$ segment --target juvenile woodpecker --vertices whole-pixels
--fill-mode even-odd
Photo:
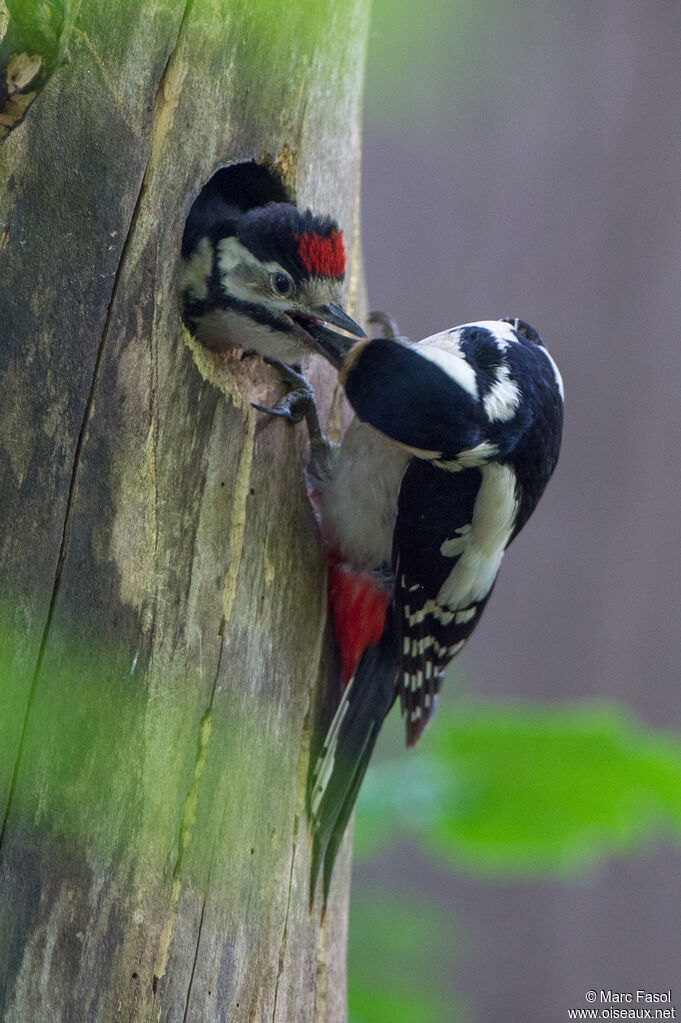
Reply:
[[[414,746],[434,712],[445,669],[472,633],[490,596],[505,550],[532,513],[556,465],[561,441],[563,390],[560,374],[536,329],[514,318],[461,325],[413,344],[393,335],[356,343],[317,335],[317,348],[337,369],[355,417],[320,470],[320,439],[311,437],[316,464],[316,497],[329,566],[329,605],[346,686],[310,778],[309,807],[314,837],[311,898],[323,864],[325,902],[335,857],[383,720],[399,694],[408,746]]]
[[[217,351],[237,346],[279,362],[296,363],[313,348],[306,328],[328,323],[364,338],[364,331],[344,310],[341,304],[346,257],[342,233],[333,219],[298,210],[288,199],[281,185],[273,191],[277,201],[263,201],[262,189],[257,184],[235,190],[233,166],[217,172],[192,205],[183,234],[179,288],[184,323],[203,345]],[[268,174],[267,195],[272,196],[273,182]]]

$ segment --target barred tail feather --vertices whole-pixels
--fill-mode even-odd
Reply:
[[[312,907],[318,877],[323,864],[323,904],[326,905],[335,858],[382,724],[396,697],[396,664],[391,623],[386,622],[386,628],[378,645],[370,647],[365,651],[352,678],[347,686],[326,736],[318,759],[312,772],[308,795],[309,811],[313,832],[313,848],[310,902]]]

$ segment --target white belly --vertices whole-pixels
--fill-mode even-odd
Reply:
[[[397,510],[398,493],[404,472],[410,457],[408,452],[386,438],[372,427],[354,418],[349,425],[343,437],[337,465],[331,481],[324,489],[322,501],[322,516],[326,541],[357,568],[372,569],[391,562],[392,540]],[[374,468],[381,465],[381,475],[378,479]]]

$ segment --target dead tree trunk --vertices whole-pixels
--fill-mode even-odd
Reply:
[[[278,420],[261,423],[249,402],[275,400],[281,391],[277,376],[258,360],[239,361],[201,351],[180,326],[175,286],[180,239],[191,200],[219,165],[238,160],[264,160],[295,191],[299,204],[335,214],[344,227],[351,258],[349,309],[357,315],[359,110],[368,0],[211,0],[0,2],[0,333],[0,1019],[13,1023],[69,1021],[340,1021],[345,1019],[345,939],[350,851],[338,863],[326,925],[308,911],[310,844],[303,804],[309,741],[330,664],[320,546],[301,475],[305,437]],[[312,378],[328,409],[333,380],[315,365]]]

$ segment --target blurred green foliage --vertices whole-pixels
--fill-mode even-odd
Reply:
[[[670,737],[646,729],[612,706],[543,707],[478,704],[449,708],[438,714],[436,726],[424,737],[422,751],[377,765],[368,773],[359,798],[356,819],[356,854],[367,856],[388,839],[405,834],[457,867],[517,874],[570,871],[600,857],[631,848],[654,834],[681,834],[681,744]]]
[[[603,857],[632,850],[658,836],[681,837],[681,741],[644,727],[616,707],[600,705],[546,707],[468,702],[442,708],[416,751],[393,756],[370,767],[358,799],[355,828],[355,854],[358,859],[370,857],[394,840],[405,836],[449,867],[497,876],[572,875]],[[444,954],[450,962],[455,956],[442,919],[430,905],[385,901],[352,906],[349,955],[350,1023],[458,1023],[469,1018],[464,1007],[439,993],[449,988],[449,978],[433,960]],[[401,722],[395,714],[388,730],[401,732]]]

